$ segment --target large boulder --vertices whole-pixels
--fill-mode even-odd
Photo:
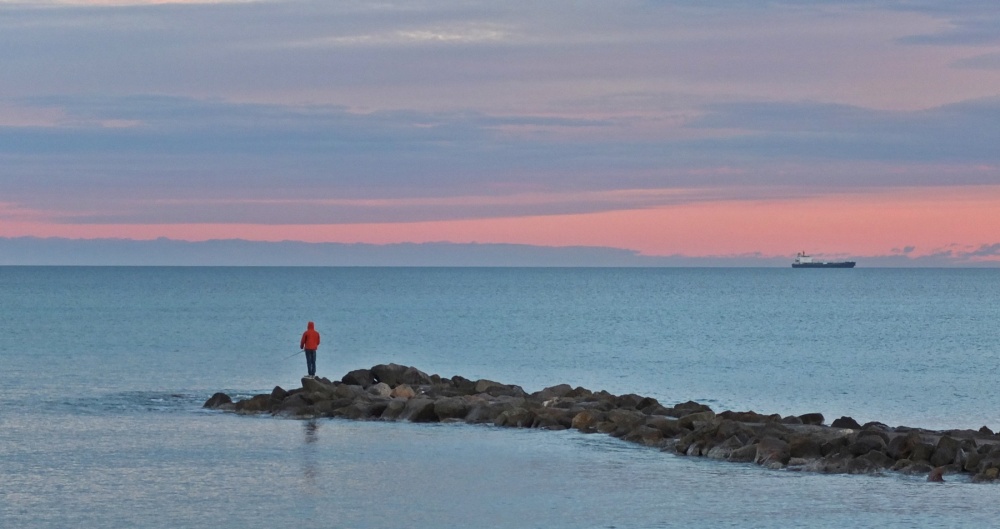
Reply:
[[[535,410],[535,418],[531,426],[534,428],[539,428],[551,430],[563,430],[571,427],[574,414],[570,410],[555,408],[540,408]]]
[[[373,376],[373,382],[383,382],[392,387],[402,383],[402,377],[406,367],[393,363],[388,364],[380,364],[372,367],[370,371]]]
[[[847,446],[849,445],[849,439],[845,436],[839,436],[828,439],[821,443],[821,452],[824,457],[840,454],[848,454]]]
[[[757,444],[750,444],[733,450],[728,457],[727,460],[731,462],[735,462],[748,463],[754,461],[757,455]]]
[[[821,458],[823,454],[820,442],[811,436],[805,435],[797,435],[789,439],[789,453],[792,458],[809,459],[809,460]]]
[[[925,462],[914,462],[907,460],[900,460],[892,467],[900,472],[900,473],[908,475],[914,475],[927,474],[932,471],[934,467]],[[902,465],[905,461],[909,464]]]
[[[814,472],[832,474],[844,474],[849,472],[849,468],[853,460],[850,455],[837,453],[839,454],[831,454],[819,459],[813,460],[807,463],[803,468],[803,470]]]
[[[850,474],[877,474],[884,468],[877,463],[866,457],[857,457],[859,458],[850,459],[847,463],[847,472]]]
[[[756,436],[753,427],[745,423],[724,419],[718,422],[718,430],[715,436],[719,439],[725,439],[731,437],[736,437],[744,445]]]
[[[440,420],[457,419],[465,419],[469,412],[470,406],[468,400],[462,397],[448,397],[435,400],[434,411]]]
[[[424,385],[429,385],[434,383],[434,379],[432,379],[430,375],[414,367],[405,367],[400,375],[399,380],[401,383],[405,383],[413,386]],[[439,376],[437,380],[441,380]]]
[[[729,459],[735,451],[744,447],[743,442],[735,435],[728,438],[720,444],[714,446],[708,450],[706,456],[712,459],[725,460],[729,460]],[[754,455],[756,455],[756,449]]]
[[[873,450],[857,458],[866,460],[879,469],[891,468],[897,462],[885,454],[877,450]]]
[[[458,394],[471,395],[476,393],[475,388],[476,382],[457,375],[450,378],[450,385],[455,389]]]
[[[586,409],[576,414],[571,421],[571,427],[584,433],[592,433],[596,431],[597,424],[605,420],[607,413],[596,410]]]
[[[532,398],[542,402],[558,398],[565,397],[574,390],[569,384],[559,384],[559,385],[548,387],[540,391],[531,394]]]
[[[940,467],[955,462],[961,448],[961,443],[955,439],[946,435],[942,435],[939,440],[932,455],[929,460],[930,464],[935,467]]]
[[[522,398],[526,398],[528,395],[519,385],[509,385],[508,387],[502,390],[497,388],[493,388],[486,393],[499,397],[506,396]]]
[[[626,441],[645,445],[646,446],[657,446],[663,438],[662,432],[658,429],[643,425],[640,425],[623,435],[622,439]]]
[[[474,396],[470,398],[470,406],[469,411],[465,418],[466,423],[481,424],[490,424],[494,423],[499,415],[505,411],[513,408],[515,406],[510,403],[487,399]]]
[[[333,415],[339,417],[355,420],[360,420],[376,418],[381,416],[387,408],[389,403],[389,399],[379,399],[371,402],[359,401],[353,402],[346,406],[334,410]]]
[[[620,409],[615,409],[607,412],[607,420],[615,424],[615,428],[612,434],[617,437],[621,437],[639,426],[644,424],[646,420],[646,416],[641,412],[636,410]]]
[[[718,414],[718,416],[724,419],[745,423],[760,423],[773,422],[781,420],[781,416],[777,414],[769,415],[763,415],[753,411],[746,411],[740,412],[727,410]]]
[[[916,445],[922,442],[921,436],[916,432],[911,431],[903,435],[897,435],[890,439],[886,447],[886,454],[891,457],[898,460],[903,459],[910,459]]]
[[[209,408],[213,409],[222,407],[226,405],[232,404],[232,400],[230,396],[222,392],[218,392],[214,394],[204,403],[203,408]]]
[[[665,407],[657,402],[657,403],[649,405],[640,409],[640,411],[646,415],[653,416],[667,416],[671,415],[670,409]]]
[[[413,398],[406,401],[406,405],[399,417],[400,420],[407,420],[413,422],[438,422],[439,420],[434,410],[435,401],[431,399],[422,397],[420,398]]]
[[[303,377],[301,380],[303,391],[307,393],[321,393],[329,395],[333,395],[338,386],[318,378],[309,378]]]
[[[843,416],[837,419],[830,425],[835,428],[840,428],[857,430],[861,430],[861,425],[854,419],[848,416]]]
[[[857,436],[854,441],[848,445],[848,452],[854,456],[861,456],[873,450],[880,451],[884,451],[887,446],[884,441],[880,436],[868,435],[866,436]]]
[[[975,483],[995,482],[1000,476],[1000,468],[995,467],[991,467],[975,475],[972,480]]]
[[[531,410],[521,407],[514,407],[514,408],[504,411],[495,419],[494,424],[503,427],[513,427],[522,428],[531,427],[535,419],[535,413]]]
[[[367,400],[371,398],[371,395],[365,390],[359,386],[342,384],[332,385],[334,384],[326,385],[326,392],[319,392],[317,393],[329,395],[330,398],[337,398],[357,400],[358,399]]]
[[[709,406],[692,401],[689,401],[672,406],[674,407],[667,409],[670,411],[669,415],[675,417],[681,417],[695,413],[708,411],[712,411]]]
[[[303,394],[299,393],[290,396],[273,407],[273,412],[284,415],[303,415],[311,413],[310,406],[314,403]]]
[[[351,371],[345,375],[341,380],[342,383],[350,385],[355,385],[367,388],[376,383],[374,374],[368,369],[360,369]]]
[[[934,452],[934,445],[924,442],[916,442],[913,446],[908,458],[915,462],[923,462],[928,463],[930,460]]]
[[[380,417],[382,420],[393,421],[399,420],[405,409],[408,401],[403,399],[391,399],[387,404]]]
[[[773,463],[787,464],[791,456],[789,444],[783,440],[772,437],[761,439],[757,446],[757,452],[754,460],[757,464],[766,466]]]
[[[674,437],[687,430],[682,429],[679,424],[679,419],[672,418],[664,416],[650,416],[646,421],[645,425],[658,429],[666,437]]]
[[[476,393],[486,393],[490,388],[497,387],[501,388],[506,387],[504,384],[490,380],[486,379],[480,379],[475,382],[472,390]]]
[[[261,394],[248,399],[242,400],[234,404],[234,410],[239,413],[243,414],[269,412],[270,411],[274,402],[269,394]]]
[[[391,396],[392,390],[387,384],[380,382],[367,387],[366,391],[370,394],[377,397],[389,398]]]
[[[416,392],[407,384],[399,384],[391,390],[390,395],[391,398],[411,399],[416,396]]]
[[[985,455],[977,452],[971,452],[966,455],[965,461],[963,465],[963,470],[974,473],[979,466]]]
[[[675,448],[678,453],[695,456],[704,455],[713,446],[718,442],[717,437],[719,425],[714,423],[701,423],[700,427],[690,432],[683,435],[676,441]]]
[[[825,419],[822,413],[806,413],[797,417],[802,421],[802,424],[811,425],[822,425]]]
[[[698,424],[712,421],[716,418],[716,414],[710,409],[684,415],[680,417],[678,424],[679,427],[683,429],[692,429],[696,428]]]

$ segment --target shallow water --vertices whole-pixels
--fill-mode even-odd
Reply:
[[[946,484],[928,484],[922,477],[817,475],[673,456],[600,435],[473,426],[253,418],[200,410],[201,403],[217,389],[239,396],[297,384],[305,363],[293,355],[306,320],[315,320],[324,340],[319,355],[319,374],[340,375],[351,369],[393,361],[440,373],[522,384],[529,391],[562,382],[598,389],[655,396],[667,404],[694,399],[722,408],[789,414],[811,412],[935,428],[1000,426],[995,388],[998,335],[1000,270],[671,270],[79,268],[0,268],[0,360],[0,527],[271,527],[312,522],[335,527],[469,527],[470,521],[494,527],[783,527],[793,526],[983,527],[996,520],[995,487],[950,477]]]

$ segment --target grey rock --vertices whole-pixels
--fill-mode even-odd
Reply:
[[[511,409],[504,411],[498,416],[494,422],[495,426],[508,427],[515,427],[520,428],[531,427],[534,422],[535,416],[534,411],[520,407],[516,407]]]
[[[571,422],[571,427],[585,433],[591,433],[595,431],[598,423],[604,421],[606,418],[606,413],[596,410],[583,410],[575,415]]]
[[[487,393],[488,390],[495,387],[500,388],[505,388],[506,385],[490,380],[485,379],[481,379],[476,381],[474,387],[474,393]]]
[[[821,445],[818,440],[812,437],[811,436],[794,436],[789,441],[789,449],[790,457],[794,458],[815,459],[820,459],[823,455]]]
[[[342,383],[350,385],[356,385],[365,388],[376,384],[375,377],[370,369],[359,369],[357,370],[351,371],[345,375],[341,380]]]
[[[547,401],[552,399],[565,397],[574,390],[569,384],[560,384],[558,385],[549,387],[537,392],[531,394],[531,397],[540,401]]]
[[[731,462],[744,462],[746,463],[754,461],[757,455],[757,444],[752,444],[740,448],[734,449],[730,454],[727,460]]]
[[[757,453],[754,461],[758,464],[765,465],[774,462],[778,462],[784,465],[788,462],[791,456],[788,442],[772,437],[761,439],[757,446]]]
[[[711,408],[706,405],[691,401],[687,401],[687,402],[675,405],[671,408],[667,408],[672,412],[671,416],[676,417],[680,417],[694,413],[708,411],[712,411]]]
[[[258,413],[270,411],[273,404],[273,401],[268,393],[263,395],[257,395],[249,399],[239,401],[234,404],[234,410],[240,413]]]
[[[834,420],[831,426],[835,428],[844,428],[848,429],[861,430],[861,425],[857,421],[850,417],[846,416],[843,416],[838,419]]]
[[[217,392],[210,397],[203,405],[203,408],[219,408],[225,405],[232,404],[233,402],[230,396],[226,394],[221,392]]]
[[[733,453],[744,446],[741,440],[734,435],[730,437],[721,443],[709,449],[706,455],[707,458],[722,460],[729,460]],[[756,455],[756,449],[754,452],[754,458]]]
[[[372,367],[370,371],[374,378],[373,379],[374,382],[383,382],[392,387],[394,387],[402,382],[401,380],[405,367],[394,363],[388,364],[380,364]]]
[[[703,410],[703,411],[686,414],[680,417],[678,424],[680,428],[691,429],[695,427],[695,423],[700,423],[712,421],[716,418],[716,414],[710,410]]]
[[[440,420],[455,419],[465,419],[469,412],[470,406],[468,400],[462,397],[450,397],[436,400],[434,404],[434,411]]]
[[[561,430],[571,428],[574,414],[568,410],[556,408],[540,408],[535,411],[535,419],[530,427],[552,430]]]
[[[950,436],[944,435],[940,437],[932,455],[929,460],[930,464],[935,467],[940,467],[955,462],[961,447],[960,442]]]
[[[392,390],[389,386],[390,385],[380,382],[367,387],[366,391],[370,394],[374,396],[386,398],[390,397]]]
[[[825,419],[822,413],[808,413],[799,416],[799,418],[803,424],[812,425],[822,425]]]
[[[400,416],[400,420],[407,420],[411,422],[438,422],[439,420],[434,410],[435,403],[433,399],[417,397],[408,400],[404,409]]]
[[[401,399],[391,399],[388,403],[385,410],[383,412],[380,417],[384,420],[394,421],[399,419],[406,407],[407,400]]]

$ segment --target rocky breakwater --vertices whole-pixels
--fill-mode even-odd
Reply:
[[[891,471],[928,476],[929,481],[939,481],[949,474],[967,474],[976,482],[994,482],[1000,475],[1000,438],[988,429],[937,431],[906,427],[891,427],[875,422],[862,425],[845,416],[826,425],[820,412],[797,416],[766,415],[754,412],[714,411],[706,405],[690,401],[666,407],[653,398],[633,394],[619,395],[561,384],[528,394],[521,387],[483,379],[474,381],[456,375],[450,378],[427,374],[413,367],[385,364],[347,373],[340,381],[304,378],[300,388],[287,391],[277,386],[272,392],[236,402],[224,393],[215,393],[203,406],[243,414],[266,414],[296,418],[337,417],[346,419],[427,422],[460,422],[521,428],[574,429],[584,433],[601,433],[676,454],[763,465],[768,468],[833,473],[870,474]]]

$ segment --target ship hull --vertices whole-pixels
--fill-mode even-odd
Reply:
[[[856,263],[852,261],[847,261],[845,262],[822,262],[800,263],[794,263],[790,266],[794,268],[854,268]]]

